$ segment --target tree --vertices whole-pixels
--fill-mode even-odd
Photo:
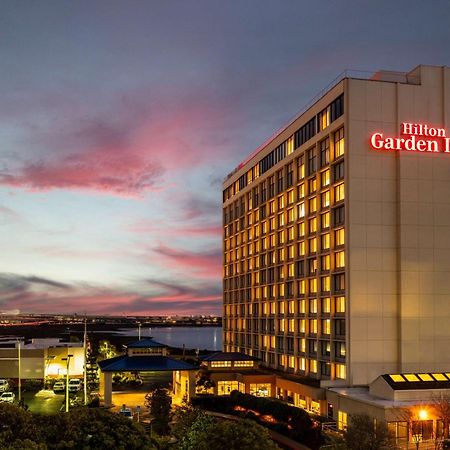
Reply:
[[[179,450],[205,450],[216,449],[239,450],[276,450],[280,448],[271,440],[269,433],[266,429],[252,421],[247,420],[231,421],[218,421],[212,417],[201,412],[185,435],[180,441]]]
[[[432,402],[432,406],[435,411],[436,417],[442,421],[443,428],[442,432],[442,436],[444,440],[449,438],[450,414],[450,396],[441,395],[440,397],[436,397]]]
[[[196,408],[184,402],[181,407],[177,408],[174,415],[172,428],[172,432],[179,440],[186,434],[198,417],[204,414],[199,408]]]
[[[350,416],[348,428],[345,434],[345,438],[346,444],[349,450],[393,450],[397,448],[394,438],[389,431],[385,422],[374,421],[374,419],[364,414]]]
[[[90,392],[98,387],[99,379],[99,369],[97,363],[97,359],[93,351],[91,343],[88,341],[87,345],[86,356],[86,372],[87,388]]]
[[[209,393],[216,385],[216,383],[211,378],[211,372],[206,368],[202,368],[197,372],[196,377],[196,387]]]
[[[169,424],[171,417],[171,397],[168,392],[167,389],[157,386],[145,396],[145,405],[149,410],[150,413],[153,417],[153,429],[159,434],[167,434],[170,430]]]
[[[107,340],[101,340],[99,344],[98,353],[101,355],[102,359],[108,359],[117,356],[116,346],[109,344],[111,343]]]

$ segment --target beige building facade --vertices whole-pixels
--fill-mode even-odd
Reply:
[[[223,186],[223,256],[224,278],[223,334],[224,350],[242,352],[260,359],[263,366],[298,379],[298,392],[302,396],[302,381],[315,380],[325,389],[368,386],[383,374],[447,372],[450,368],[450,290],[450,67],[419,66],[409,73],[379,72],[367,78],[345,76],[310,107],[252,155],[228,176]]]

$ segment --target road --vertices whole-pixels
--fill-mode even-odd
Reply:
[[[64,394],[56,394],[51,390],[42,390],[36,393],[31,391],[22,393],[22,396],[25,403],[29,408],[30,412],[48,415],[55,414],[59,412],[64,401]]]

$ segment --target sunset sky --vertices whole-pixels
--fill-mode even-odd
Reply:
[[[2,1],[0,20],[0,311],[112,314],[213,314],[221,312],[221,183],[228,172],[300,110],[312,98],[345,69],[372,71],[379,69],[407,71],[419,64],[450,65],[450,8],[448,0],[418,1],[297,1],[229,0],[19,1]]]

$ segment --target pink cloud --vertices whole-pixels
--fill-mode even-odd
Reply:
[[[149,220],[141,220],[127,227],[127,230],[135,233],[156,234],[159,236],[174,236],[174,235],[182,237],[189,236],[222,236],[222,227],[216,225],[200,224],[184,225],[167,227],[163,227],[155,224],[155,221]]]
[[[222,270],[221,259],[221,252],[216,250],[205,252],[195,252],[172,248],[161,244],[159,247],[153,249],[153,254],[160,258],[159,262],[153,256],[151,260],[170,270],[177,269],[187,273],[191,277],[211,279],[220,280]]]

